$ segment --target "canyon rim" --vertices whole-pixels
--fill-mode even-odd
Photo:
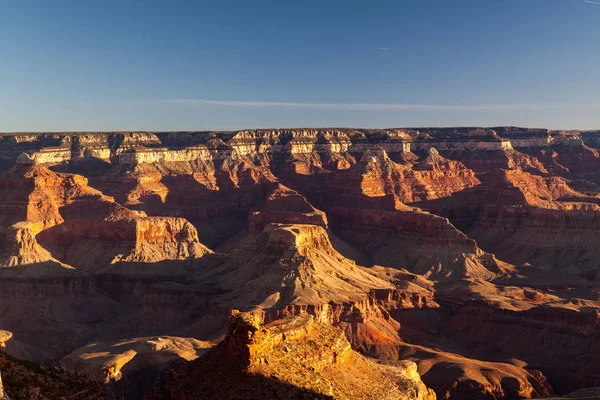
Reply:
[[[600,268],[598,264],[600,232],[600,131],[560,131],[506,127],[484,128],[345,129],[271,129],[222,132],[143,132],[7,133],[0,135],[0,364],[5,392],[11,399],[74,398],[155,399],[423,399],[511,399],[556,396],[600,385]]]

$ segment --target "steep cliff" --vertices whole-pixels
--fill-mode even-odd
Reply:
[[[203,398],[272,399],[302,399],[308,397],[322,399],[363,399],[375,397],[381,399],[407,399],[432,400],[436,398],[435,394],[422,383],[413,363],[408,362],[391,365],[380,364],[353,351],[342,332],[328,325],[315,322],[313,318],[305,315],[277,321],[262,327],[251,314],[234,314],[228,323],[228,332],[224,340],[207,354],[196,361],[168,374],[166,381],[149,395],[148,399],[199,399]]]
[[[384,381],[389,389],[388,368],[367,360],[349,368],[347,360],[323,371],[292,367],[283,355],[321,354],[312,360],[329,360],[325,340],[344,354],[359,352],[387,361],[413,360],[427,385],[445,399],[536,397],[597,384],[598,257],[600,190],[598,170],[600,133],[499,127],[487,128],[349,129],[278,129],[225,132],[147,132],[4,134],[0,137],[0,325],[0,342],[10,355],[87,370],[103,381],[109,376],[111,394],[139,399],[164,369],[202,353],[201,343],[221,339],[232,308],[250,311],[265,327],[256,327],[256,341],[242,346],[263,355],[244,358],[257,367],[235,367],[223,342],[210,354],[188,365],[230,366],[244,387],[249,382],[276,392],[352,399],[352,390],[362,396],[371,383],[376,394]],[[264,346],[270,347],[284,318],[313,316],[300,341],[287,337],[300,354],[272,345],[281,358],[264,354]],[[192,383],[209,391],[223,389],[186,379],[183,393],[193,393]],[[271,378],[279,371],[290,371],[279,383]],[[225,341],[238,343],[242,339],[231,333]],[[413,374],[413,366],[394,375]]]
[[[346,170],[335,173],[315,175],[308,179],[292,176],[288,177],[290,184],[311,199],[327,213],[332,231],[368,255],[372,264],[408,269],[432,279],[457,279],[468,277],[491,279],[507,272],[511,267],[479,249],[477,243],[455,228],[447,219],[421,211],[402,202],[400,197],[416,198],[411,186],[405,186],[400,175],[411,167],[393,162],[383,148],[368,148],[358,163]],[[453,180],[460,190],[478,183],[473,174],[457,163],[450,164],[462,171]],[[434,199],[439,195],[450,195],[452,185],[447,186],[444,193],[435,189],[436,185],[430,182],[427,186]],[[450,163],[432,150],[427,158],[429,163]],[[447,181],[453,182],[450,170]]]
[[[1,262],[3,266],[14,266],[49,263],[65,267],[72,265],[81,270],[94,271],[116,263],[153,263],[164,260],[176,260],[199,258],[210,251],[199,242],[195,228],[183,218],[148,217],[143,213],[132,211],[120,205],[111,198],[88,186],[88,180],[80,175],[56,173],[38,164],[18,164],[10,170],[0,175],[0,182],[6,186],[0,206],[4,212],[0,227],[5,237]]]
[[[392,289],[393,285],[377,277],[366,269],[345,258],[333,249],[326,231],[322,227],[314,225],[293,225],[271,224],[266,226],[260,236],[247,238],[241,249],[234,250],[230,260],[211,271],[203,272],[197,279],[208,286],[215,287],[227,294],[221,296],[224,302],[229,299],[234,307],[250,309],[254,307],[265,309],[275,308],[287,305],[321,305],[356,301],[365,297],[371,289],[387,288]]]

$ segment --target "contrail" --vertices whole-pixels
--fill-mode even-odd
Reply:
[[[589,0],[585,0],[585,3],[596,4],[596,5],[600,5],[600,2],[593,1]]]
[[[473,104],[467,105],[419,104],[367,103],[306,103],[294,102],[260,101],[220,100],[202,99],[158,99],[150,101],[165,103],[189,105],[215,105],[235,107],[262,108],[328,109],[345,110],[368,111],[391,111],[414,110],[449,111],[486,111],[517,110],[521,109],[534,110],[569,108],[600,108],[600,104]]]

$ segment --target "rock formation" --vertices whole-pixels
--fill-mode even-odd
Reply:
[[[136,338],[114,343],[94,343],[75,350],[61,360],[61,364],[64,368],[76,371],[84,372],[108,383],[112,380],[120,380],[123,376],[121,370],[125,367],[131,371],[131,362],[135,359],[135,368],[142,368],[155,367],[158,371],[172,365],[174,361],[182,360],[191,361],[210,349],[210,343],[187,338],[167,337],[152,337],[150,338]]]
[[[345,258],[333,248],[325,230],[317,225],[300,225],[268,224],[260,235],[248,238],[241,248],[233,251],[231,260],[206,273],[202,272],[198,280],[225,293],[222,297],[224,302],[230,299],[233,307],[250,309],[257,307],[264,309],[278,309],[289,305],[308,306],[318,306],[336,303],[340,304],[360,301],[373,289],[393,289],[393,285],[377,277],[366,269]]]
[[[222,342],[200,359],[170,373],[166,381],[149,395],[148,399],[199,399],[216,397],[243,399],[270,398],[302,399],[308,397],[322,399],[362,399],[366,398],[432,400],[436,398],[434,392],[422,383],[416,371],[416,364],[408,362],[391,365],[380,364],[353,351],[343,332],[328,325],[316,322],[311,316],[301,316],[280,320],[267,325],[261,326],[252,314],[235,314],[228,320],[228,333]]]
[[[5,348],[6,346],[6,342],[10,340],[12,338],[13,334],[10,332],[2,330],[0,330],[0,347]]]
[[[91,376],[107,385],[109,395],[118,398],[136,398],[143,397],[144,393],[155,384],[162,371],[196,359],[212,347],[212,343],[200,341],[195,339],[174,337],[149,337],[145,338],[135,338],[114,342],[95,342],[75,350],[60,360],[61,367]]]
[[[19,133],[0,136],[0,347],[14,357],[88,372],[107,387],[109,396],[138,399],[171,367],[169,376],[182,378],[180,384],[169,379],[158,388],[179,399],[193,392],[192,384],[216,396],[255,390],[317,398],[360,398],[368,393],[401,398],[428,398],[418,379],[437,392],[438,398],[471,399],[535,398],[600,385],[598,338],[600,201],[600,132],[493,127],[489,128],[339,129],[292,129],[203,132]],[[190,378],[206,371],[233,382],[230,388]],[[226,324],[232,308],[248,312],[230,321],[240,331],[226,333]],[[303,358],[309,354],[315,365],[297,365],[289,361]],[[4,377],[12,399],[21,398],[10,387],[12,375]],[[207,346],[222,342],[204,356]]]

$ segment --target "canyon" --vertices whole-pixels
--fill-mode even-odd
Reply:
[[[600,131],[559,131],[511,127],[475,128],[388,129],[268,129],[227,132],[148,132],[2,133],[0,141],[0,350],[10,363],[35,363],[67,373],[81,373],[110,399],[272,398],[363,399],[508,399],[558,397],[600,386],[600,151]],[[18,398],[18,390],[0,367],[10,399]]]

